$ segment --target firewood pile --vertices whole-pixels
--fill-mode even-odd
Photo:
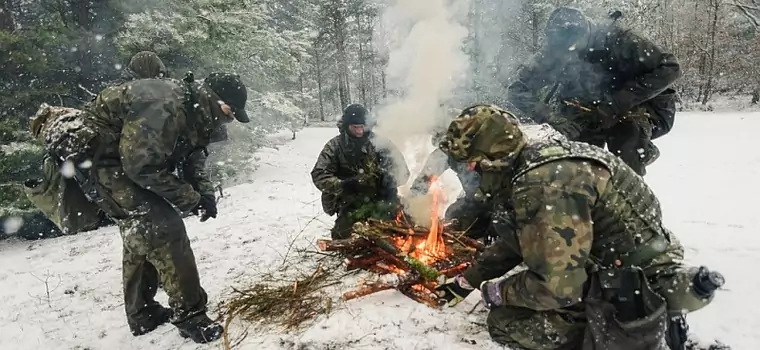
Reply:
[[[412,224],[402,212],[394,221],[370,219],[353,225],[353,235],[350,239],[332,240],[320,239],[317,243],[320,250],[326,252],[341,252],[346,258],[345,263],[348,270],[362,269],[387,277],[376,281],[361,283],[358,289],[343,293],[342,300],[350,300],[385,290],[396,289],[412,299],[433,307],[440,307],[435,294],[435,287],[447,277],[452,277],[469,267],[478,252],[483,250],[484,246],[478,241],[465,236],[464,232],[449,230],[450,224],[445,223],[434,215],[430,227],[426,227]]]

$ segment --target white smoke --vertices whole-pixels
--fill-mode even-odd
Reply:
[[[374,112],[376,123],[373,130],[401,149],[405,159],[395,161],[407,163],[414,178],[433,147],[430,142],[431,133],[437,127],[445,126],[454,117],[445,104],[456,96],[457,91],[465,87],[470,69],[469,56],[463,51],[468,32],[466,25],[470,4],[470,0],[389,0],[379,17],[379,22],[375,29],[376,46],[381,56],[387,57],[386,82],[391,97]],[[379,139],[375,144],[380,148],[385,147]]]

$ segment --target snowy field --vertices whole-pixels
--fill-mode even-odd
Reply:
[[[752,198],[760,198],[756,180],[760,175],[760,156],[754,155],[756,133],[760,126],[760,113],[680,113],[674,131],[657,142],[663,156],[650,169],[647,178],[662,201],[665,221],[687,248],[687,262],[706,265],[725,274],[727,283],[712,305],[689,316],[691,330],[705,343],[718,339],[735,350],[760,349],[760,324],[754,298],[760,289],[760,280],[752,268],[760,259],[760,239],[755,236],[760,219]],[[200,346],[179,337],[174,327],[168,324],[145,336],[131,337],[125,322],[121,288],[121,245],[116,227],[73,236],[32,242],[13,240],[0,241],[0,349],[162,349],[221,349],[221,342]],[[284,256],[292,257],[296,247],[307,247],[318,238],[327,237],[333,220],[320,212],[319,194],[310,181],[309,172],[324,143],[338,132],[335,128],[306,128],[291,142],[289,133],[281,135],[278,149],[262,149],[257,155],[260,166],[247,184],[227,189],[219,204],[219,218],[201,224],[195,216],[186,220],[204,288],[209,292],[211,311],[232,287],[244,284],[256,272],[281,267]],[[392,290],[337,305],[331,316],[317,319],[310,327],[298,333],[282,334],[275,330],[251,329],[239,349],[502,349],[490,340],[484,326],[485,314],[481,309],[467,315],[480,295],[476,292],[456,308],[434,311]],[[239,323],[232,328],[233,337],[241,331]],[[158,300],[165,304],[167,296],[159,291]],[[443,178],[450,183],[455,177],[450,174]],[[308,259],[299,265],[310,266]],[[421,165],[411,164],[414,171]]]

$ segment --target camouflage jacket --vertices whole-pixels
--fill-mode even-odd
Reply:
[[[542,122],[545,117],[542,105],[554,96],[558,101],[559,114],[566,118],[579,114],[579,110],[559,101],[573,100],[585,106],[592,106],[596,103],[609,103],[613,113],[619,116],[665,92],[669,98],[673,91],[666,91],[681,74],[680,66],[675,56],[665,51],[650,41],[629,30],[621,28],[614,24],[593,27],[588,35],[575,45],[575,49],[571,51],[555,52],[545,49],[536,54],[532,61],[518,69],[516,78],[508,88],[508,101],[522,112],[537,121]]]
[[[345,130],[341,130],[340,134],[327,142],[320,153],[311,173],[313,183],[322,193],[321,199],[324,211],[329,215],[337,213],[343,208],[349,206],[356,206],[362,203],[384,200],[395,199],[397,192],[397,187],[407,182],[410,176],[410,172],[402,154],[390,141],[368,131],[363,138],[351,137]],[[372,179],[370,186],[366,186],[361,193],[344,193],[341,188],[342,181],[356,176],[362,176]]]
[[[508,199],[515,210],[513,214],[494,213],[494,227],[501,237],[479,257],[476,264],[463,274],[470,284],[477,286],[483,281],[501,276],[523,262],[528,268],[506,279],[502,292],[507,304],[537,310],[557,309],[570,306],[581,301],[589,267],[595,265],[601,268],[613,268],[617,266],[651,266],[683,256],[682,247],[662,224],[660,204],[649,186],[617,157],[597,147],[582,143],[557,140],[552,142],[529,144],[517,158],[514,171],[497,171],[484,173],[484,184],[498,185],[499,181],[486,179],[493,177],[512,187]]]
[[[100,167],[121,166],[129,178],[140,186],[154,192],[184,211],[190,210],[197,204],[200,194],[213,194],[213,187],[205,172],[205,148],[209,143],[211,133],[213,129],[212,106],[206,98],[190,103],[188,86],[181,81],[170,79],[148,79],[128,82],[124,84],[104,89],[87,108],[88,121],[98,129],[97,146],[101,153],[95,164]],[[179,178],[171,173],[176,169],[182,170],[183,178]],[[187,109],[193,109],[192,113],[187,113]],[[197,85],[192,89],[197,91]]]
[[[428,156],[428,157],[419,175],[415,179],[412,184],[412,189],[421,193],[426,193],[430,177],[439,176],[449,169],[453,170],[456,174],[461,184],[466,197],[473,197],[480,183],[480,175],[475,171],[470,169],[466,163],[456,161],[437,148]]]

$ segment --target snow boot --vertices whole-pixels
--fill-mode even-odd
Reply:
[[[206,343],[214,341],[218,339],[223,335],[224,329],[221,325],[213,321],[204,313],[192,317],[184,321],[175,324],[179,331],[180,336],[191,339],[197,343]]]
[[[132,317],[128,317],[128,325],[133,336],[138,336],[146,334],[154,330],[159,326],[170,321],[173,314],[172,310],[157,304],[157,305],[147,308],[146,307],[145,316]]]

